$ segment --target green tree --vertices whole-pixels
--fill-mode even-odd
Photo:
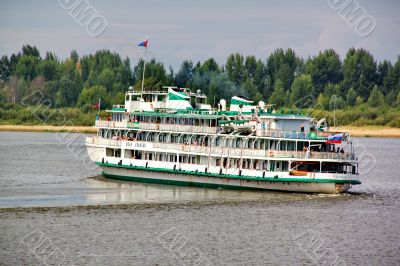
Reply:
[[[254,82],[257,68],[257,61],[255,57],[256,56],[246,56],[244,64],[245,71],[244,72],[244,80],[246,80],[250,79],[250,81]]]
[[[261,93],[258,92],[257,88],[250,79],[247,79],[241,86],[242,91],[244,91],[246,95],[248,95],[250,99],[251,99],[255,102],[262,100],[262,96]]]
[[[386,82],[387,82],[386,86],[390,88],[388,90],[392,91],[396,91],[400,90],[400,56],[398,56],[397,60],[393,67],[389,70],[388,76]]]
[[[400,90],[397,95],[395,105],[396,103],[397,107],[400,107]]]
[[[371,93],[369,98],[368,99],[368,105],[372,107],[383,107],[385,103],[385,99],[384,96],[380,90],[379,90],[377,85],[375,85]]]
[[[209,72],[220,72],[220,68],[218,64],[215,60],[214,58],[209,58],[201,64],[200,69],[200,70],[202,73]]]
[[[27,80],[30,80],[34,78],[38,75],[38,69],[39,59],[36,57],[29,55],[23,55],[19,60],[16,66],[16,73],[18,76],[23,78]]]
[[[341,96],[333,95],[330,98],[329,105],[329,109],[332,110],[337,109],[341,109],[345,107],[346,106],[346,102],[345,101]]]
[[[275,87],[273,92],[270,98],[269,97],[269,101],[271,104],[275,104],[277,108],[284,106],[285,104],[286,95],[285,94],[285,90],[284,90],[282,81],[278,79],[275,83]]]
[[[346,99],[346,104],[349,106],[354,106],[356,105],[356,101],[357,95],[354,89],[353,88],[349,88],[351,89],[347,92]]]
[[[322,93],[320,93],[317,98],[316,103],[316,108],[319,109],[328,109],[329,107],[330,98],[326,96]]]
[[[164,65],[160,62],[156,62],[155,59],[152,59],[148,62],[146,62],[145,76],[144,85],[145,89],[158,89],[167,84],[168,78]],[[142,81],[143,67],[143,60],[141,59],[135,67],[134,70],[134,79],[136,80],[135,87],[138,90],[140,90]]]
[[[115,81],[115,76],[114,72],[110,69],[108,68],[104,68],[106,69],[103,69],[98,77],[98,81],[97,84],[105,87],[108,92],[112,92],[113,90],[113,86],[116,80]]]
[[[36,58],[40,58],[40,53],[36,46],[24,45],[23,44],[22,51],[22,56],[31,56]]]
[[[383,62],[379,63],[377,70],[377,85],[381,88],[383,93],[386,94],[390,93],[394,88],[390,86],[390,74],[393,70],[393,66],[392,65],[389,61],[385,60]]]
[[[108,105],[109,104],[108,99],[109,98],[107,92],[106,88],[104,86],[96,85],[95,86],[89,87],[84,88],[80,94],[77,102],[77,106],[80,107],[88,106],[92,106],[98,103],[99,98],[101,98],[101,101],[107,104]]]
[[[308,60],[305,67],[306,69],[306,73],[310,74],[315,88],[315,92],[317,95],[324,91],[325,86],[329,83],[340,83],[343,77],[342,70],[342,64],[340,60],[339,56],[334,50],[330,49],[319,53],[319,54],[312,59]]]
[[[324,92],[325,95],[330,98],[333,95],[340,95],[341,93],[341,89],[339,84],[336,84],[330,83],[326,85]]]
[[[277,49],[268,57],[267,64],[267,74],[271,76],[272,84],[274,84],[279,78],[283,82],[283,86],[285,90],[289,90],[291,86],[295,76],[298,72],[301,64],[301,60],[297,57],[293,49],[288,49],[285,51],[282,49]]]
[[[291,93],[290,100],[291,104],[297,107],[303,108],[310,105],[313,98],[313,85],[312,81],[311,76],[307,74],[303,74],[303,75],[298,76],[295,78],[291,87]]]
[[[193,78],[192,89],[196,91],[199,90],[207,94],[209,101],[212,101],[209,99],[215,99],[213,98],[217,95],[214,95],[215,91],[210,88],[210,82],[212,77],[216,76],[221,75],[221,69],[218,64],[215,60],[214,58],[209,58],[201,64],[199,61],[196,65],[196,66],[193,71]]]
[[[347,53],[343,63],[343,71],[344,75],[343,86],[343,92],[347,92],[348,89],[352,88],[356,91],[358,95],[366,99],[368,98],[370,92],[376,83],[377,75],[377,68],[376,63],[373,57],[370,53],[363,49],[357,49],[351,48]]]
[[[3,55],[0,60],[0,82],[4,82],[8,81],[9,77],[11,73],[11,69],[10,68],[11,66],[10,61],[7,55]]]
[[[70,54],[70,59],[76,64],[79,60],[79,56],[76,50],[72,50]]]
[[[179,87],[191,87],[191,86],[193,82],[193,65],[192,61],[186,60],[181,64],[180,70],[176,73],[175,78],[175,85],[177,85]]]
[[[242,55],[238,53],[234,54],[232,54],[229,56],[225,65],[225,71],[229,79],[236,85],[240,85],[242,82],[246,74],[245,72],[244,59]]]
[[[239,91],[235,85],[228,77],[225,73],[220,74],[216,73],[212,73],[210,77],[209,92],[213,96],[209,97],[209,102],[214,108],[219,101],[221,98],[228,99],[235,95],[239,95]]]
[[[44,59],[40,64],[39,68],[40,70],[40,74],[43,75],[46,80],[51,81],[49,80],[54,80],[58,78],[58,62],[52,59]]]

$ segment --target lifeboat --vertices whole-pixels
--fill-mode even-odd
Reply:
[[[296,176],[307,176],[308,172],[309,171],[297,170],[291,170],[289,173],[289,175]]]

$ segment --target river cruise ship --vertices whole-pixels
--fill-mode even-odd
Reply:
[[[97,117],[95,123],[97,130],[96,136],[86,138],[86,146],[90,157],[102,170],[103,175],[108,178],[128,181],[218,188],[267,190],[314,193],[341,193],[360,183],[358,179],[358,161],[353,149],[349,134],[345,132],[329,132],[325,119],[317,121],[301,113],[279,111],[261,101],[257,103],[243,96],[233,96],[228,102],[223,99],[218,103],[218,108],[212,108],[207,102],[206,96],[199,91],[193,92],[186,88],[164,87],[160,90],[137,92],[131,88],[125,93],[125,105],[114,105],[107,117]]]

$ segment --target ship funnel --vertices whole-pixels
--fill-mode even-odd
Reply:
[[[222,111],[226,111],[226,100],[222,99],[220,101],[220,106],[221,104]]]
[[[259,104],[260,109],[262,109],[263,110],[265,106],[265,102],[263,101],[259,101],[258,106]]]

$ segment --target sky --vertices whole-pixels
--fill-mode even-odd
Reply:
[[[206,0],[200,1],[178,0],[165,1],[150,0],[142,1],[128,0],[114,1],[98,0],[0,0],[0,55],[16,53],[20,50],[23,44],[37,45],[42,55],[47,51],[55,52],[60,59],[66,58],[74,48],[80,55],[92,53],[100,49],[109,49],[130,58],[134,64],[143,56],[143,48],[136,45],[149,35],[149,56],[177,69],[183,60],[203,61],[213,56],[222,65],[231,53],[239,52],[244,55],[252,55],[265,60],[271,52],[278,48],[292,48],[301,57],[313,56],[325,49],[332,48],[338,52],[343,60],[348,49],[352,47],[367,49],[379,62],[385,59],[394,62],[400,54],[400,0],[384,0],[380,1],[368,0],[250,0],[246,1],[226,0]],[[362,36],[356,31],[357,23],[353,27],[338,11],[331,7],[332,3],[345,5],[345,1],[355,3],[365,10],[364,16],[371,16],[364,21],[376,21],[376,27],[368,36]],[[93,11],[98,17],[97,22],[104,22],[105,28],[98,24],[100,29],[105,29],[97,36],[92,35],[101,31],[88,30],[87,26],[81,25],[76,17],[66,7],[75,4],[87,4],[93,7]]]

